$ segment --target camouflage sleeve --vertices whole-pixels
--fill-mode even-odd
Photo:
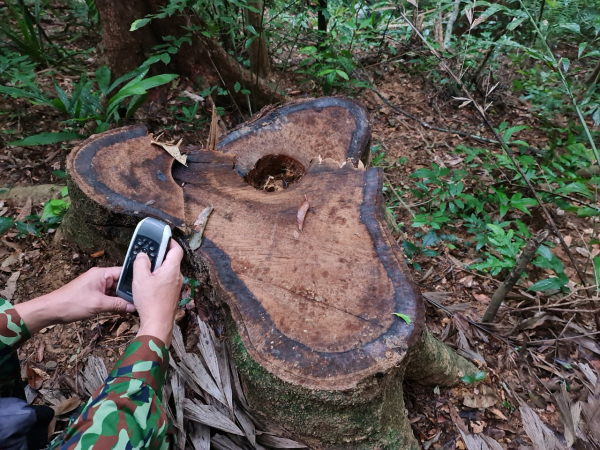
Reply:
[[[30,338],[30,334],[25,324],[18,313],[7,300],[0,298],[0,396],[14,396],[20,381],[20,366],[18,358],[16,356],[16,349],[23,343]]]
[[[55,443],[51,448],[72,449],[84,450],[92,448],[136,448],[167,449],[175,443],[175,437],[161,402],[162,388],[165,382],[169,356],[165,344],[160,340],[151,336],[140,336],[128,346],[123,356],[106,380],[105,384],[96,390],[85,406],[79,418],[67,429],[60,442]]]

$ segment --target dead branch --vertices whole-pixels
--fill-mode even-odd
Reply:
[[[548,230],[544,230],[534,237],[529,240],[508,276],[495,292],[491,299],[482,319],[483,322],[493,322],[499,308],[506,296],[512,289],[534,257],[537,250],[548,234]]]

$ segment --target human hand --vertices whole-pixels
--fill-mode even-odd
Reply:
[[[57,290],[51,293],[17,305],[15,308],[27,326],[28,330],[32,334],[49,325],[60,323],[68,323],[92,317],[99,313],[106,312],[122,313],[135,311],[135,307],[130,303],[120,298],[115,296],[115,290],[121,271],[121,267],[112,267],[108,268],[93,268]]]
[[[150,271],[151,263],[147,255],[141,251],[137,256],[133,268],[133,278],[132,289],[134,302],[140,318],[140,328],[137,336],[150,335],[161,339],[168,347],[171,342],[173,325],[183,281],[183,277],[180,270],[180,266],[183,256],[183,251],[177,242],[171,239],[168,252],[161,266],[153,272]]]

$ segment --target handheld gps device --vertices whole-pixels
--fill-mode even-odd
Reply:
[[[151,270],[152,272],[160,267],[164,259],[171,236],[171,229],[167,224],[159,220],[152,218],[146,218],[139,222],[136,227],[125,258],[122,271],[117,284],[116,292],[118,296],[128,301],[133,303],[132,283],[133,281],[133,264],[138,253],[143,252],[147,254],[151,262]]]

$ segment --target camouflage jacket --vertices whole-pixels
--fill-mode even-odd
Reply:
[[[151,336],[139,336],[127,347],[123,356],[117,363],[103,385],[96,390],[85,406],[81,414],[50,447],[51,449],[128,448],[137,449],[141,448],[166,449],[173,446],[175,438],[161,401],[162,389],[165,382],[169,359],[167,348],[161,340]],[[30,337],[29,331],[17,312],[8,301],[0,298],[0,396],[23,396],[16,391],[20,381],[20,367],[15,350]]]

